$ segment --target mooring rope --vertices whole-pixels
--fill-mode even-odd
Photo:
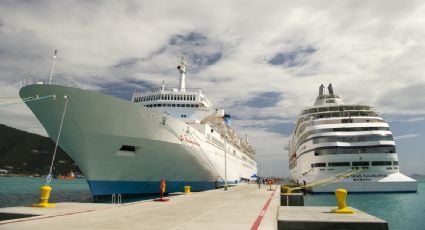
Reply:
[[[342,180],[343,179],[359,172],[363,170],[361,169],[351,169],[353,170],[349,170],[325,179],[321,180],[308,184],[301,186],[289,188],[290,193],[291,192],[295,190],[299,190],[304,189],[311,187],[314,187],[323,186],[337,182]]]
[[[46,185],[49,185],[52,179],[52,171],[55,158],[57,151],[58,146],[60,138],[63,125],[63,123],[67,108],[69,99],[67,96],[64,96],[66,101],[65,102],[64,109],[61,120],[55,146],[53,155],[49,171],[49,173],[46,177]]]
[[[16,98],[18,99],[6,101],[2,102],[0,102],[0,106],[6,106],[18,104],[23,103],[34,101],[41,100],[53,97],[55,97],[55,95],[51,94],[53,95],[49,95],[41,97],[37,96],[24,98],[22,99]]]

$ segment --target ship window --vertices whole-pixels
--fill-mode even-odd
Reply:
[[[194,106],[197,108],[200,106],[197,104]]]
[[[351,119],[343,119],[342,118],[341,123],[353,123],[353,119],[349,118]]]
[[[180,107],[180,104],[177,104],[177,107]]]
[[[187,101],[185,100],[187,100],[187,95],[183,95],[183,100]]]
[[[172,107],[176,107],[176,104],[172,104]]]
[[[190,107],[194,107],[194,104],[191,104]]]
[[[398,165],[398,161],[393,161],[393,165]]]
[[[337,167],[344,166],[350,166],[350,162],[330,162],[329,161],[328,166],[333,166]]]
[[[360,161],[356,162],[352,162],[352,166],[369,166],[369,162],[367,161]]]
[[[123,145],[122,145],[120,149],[120,151],[125,151],[134,152],[136,151],[136,147],[135,146]]]
[[[161,107],[162,105],[161,104],[157,104],[157,107]]]
[[[312,168],[317,167],[326,167],[326,163],[315,163],[311,164],[311,166]]]
[[[392,165],[392,162],[390,161],[372,161],[372,166],[385,166]]]
[[[315,150],[315,155],[317,156],[322,155],[343,154],[354,154],[371,153],[376,154],[387,153],[391,153],[395,151],[395,147],[393,146],[366,146],[361,148],[355,147],[334,147],[320,148]]]
[[[186,107],[191,107],[191,105],[190,104],[186,104]]]

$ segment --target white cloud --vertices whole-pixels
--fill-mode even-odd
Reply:
[[[95,89],[102,83],[126,81],[130,79],[143,80],[159,86],[162,80],[166,80],[167,84],[177,85],[176,59],[181,53],[207,55],[220,52],[222,59],[210,66],[197,66],[188,73],[188,86],[203,88],[215,105],[223,107],[241,118],[240,129],[245,124],[251,123],[260,129],[242,130],[262,134],[251,136],[259,155],[268,151],[267,146],[278,146],[288,138],[269,131],[275,122],[288,123],[294,120],[303,108],[313,104],[319,84],[332,82],[336,92],[349,103],[362,103],[374,105],[380,113],[425,115],[425,100],[423,96],[425,56],[425,4],[421,1],[360,1],[265,1],[257,2],[235,1],[180,1],[176,2],[128,1],[4,1],[0,2],[0,97],[17,96],[16,82],[29,77],[47,79],[50,72],[51,56],[54,49],[60,50],[54,73],[77,79]],[[0,109],[0,122],[31,131],[44,132],[34,120],[28,109]],[[308,47],[314,48],[315,52],[302,56],[302,64],[291,67],[283,65],[271,65],[267,62],[278,53],[290,53]],[[273,107],[261,108],[234,106],[262,92],[279,92],[283,94]],[[169,44],[170,38],[177,35],[186,35],[194,32],[203,35],[207,40],[203,46],[182,45],[177,47]],[[125,60],[135,60],[135,65],[129,68],[114,68]],[[277,147],[272,152],[286,153]],[[262,121],[252,121],[253,117],[261,117]]]

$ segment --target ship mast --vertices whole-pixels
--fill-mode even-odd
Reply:
[[[188,65],[184,57],[182,57],[181,60],[181,62],[179,66],[177,66],[178,71],[179,69],[180,74],[180,78],[179,89],[181,92],[185,92],[186,91],[185,84],[185,80],[186,66],[188,66]]]

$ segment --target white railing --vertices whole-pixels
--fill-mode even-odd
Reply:
[[[87,89],[87,87],[83,84],[82,84],[73,78],[65,76],[56,76],[52,79],[51,84],[54,85],[59,85],[77,88],[83,89]],[[37,78],[25,78],[19,82],[21,88],[22,87],[27,85],[38,84],[48,84],[48,80],[41,80]]]

